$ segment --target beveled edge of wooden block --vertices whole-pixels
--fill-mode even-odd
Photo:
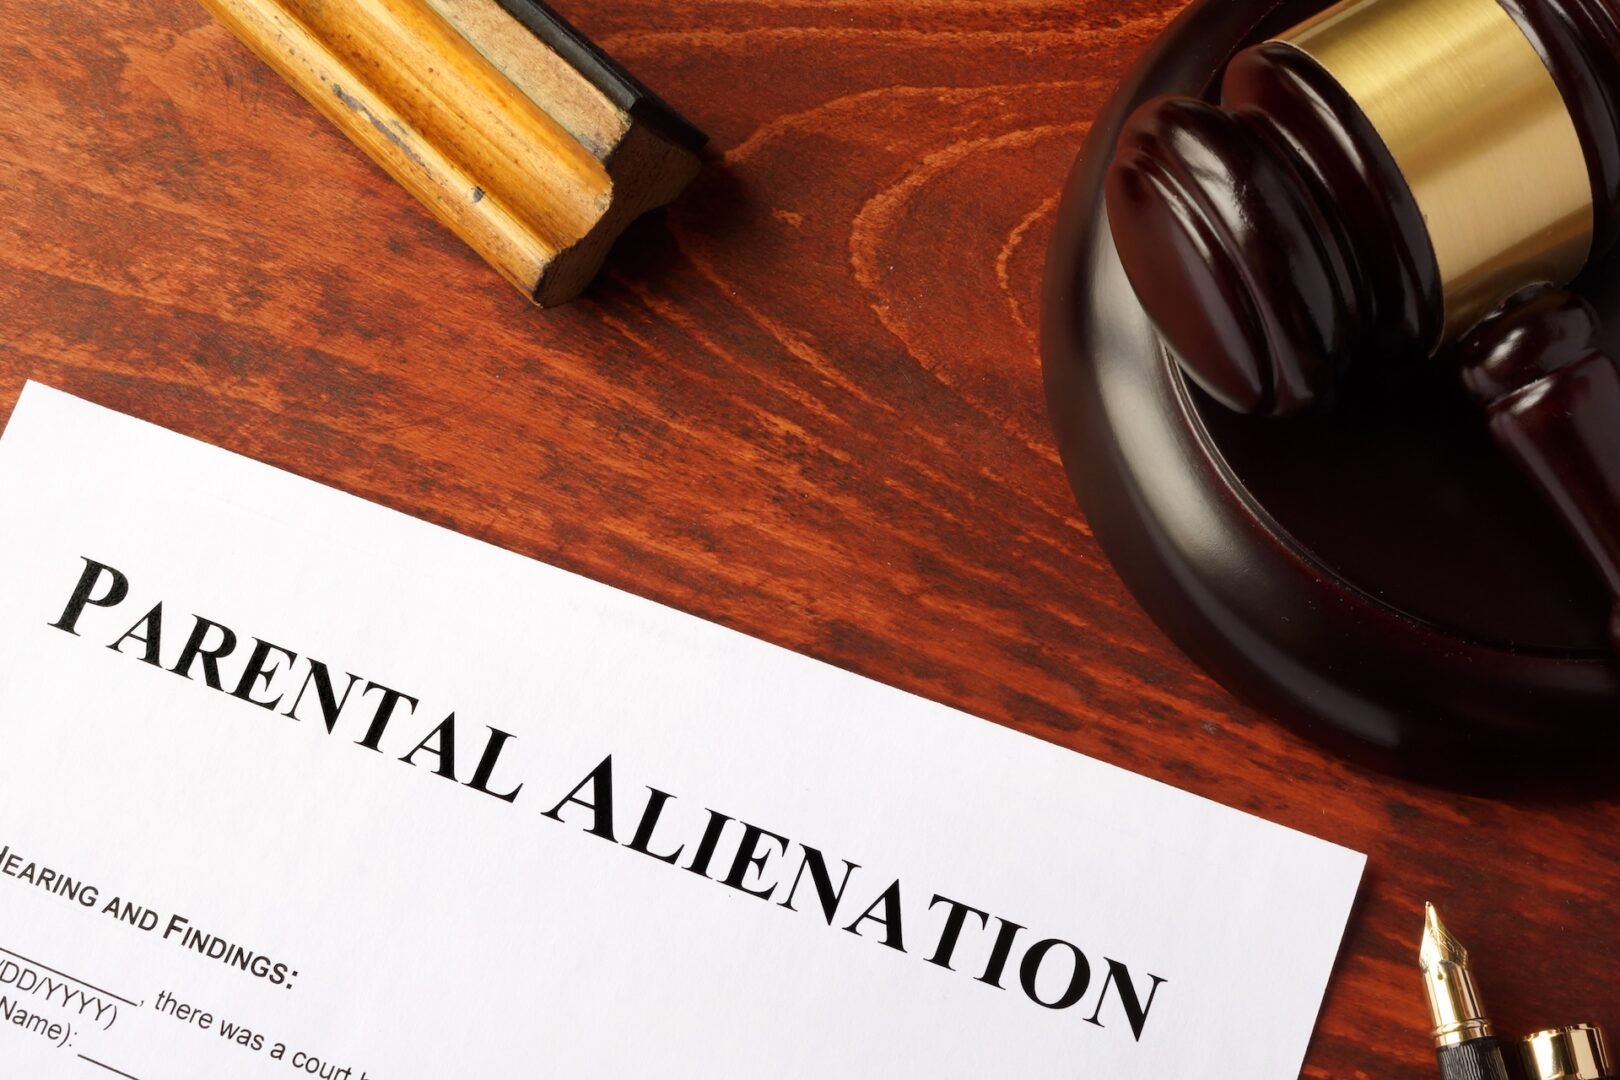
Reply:
[[[542,0],[495,0],[499,5],[551,48],[563,56],[607,97],[637,120],[647,124],[671,142],[694,154],[709,142],[706,134],[622,67]]]

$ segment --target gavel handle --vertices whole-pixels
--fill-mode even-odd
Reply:
[[[1620,366],[1597,345],[1598,317],[1585,302],[1564,290],[1542,288],[1519,295],[1467,334],[1461,342],[1464,382],[1485,413],[1494,439],[1547,496],[1595,562],[1616,605],[1608,628],[1615,649],[1620,652]]]

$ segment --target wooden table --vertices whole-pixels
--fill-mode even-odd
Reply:
[[[1432,1075],[1414,963],[1423,901],[1433,897],[1474,952],[1488,1002],[1507,1031],[1587,1019],[1620,1023],[1607,982],[1620,950],[1620,813],[1611,801],[1493,802],[1397,782],[1342,763],[1235,702],[1165,641],[1112,574],[1067,489],[1045,418],[1035,336],[1042,265],[1060,182],[1109,88],[1179,7],[1178,0],[558,0],[567,15],[713,135],[714,161],[680,205],[635,226],[587,298],[557,312],[534,311],[189,0],[42,0],[8,7],[0,93],[0,416],[32,378],[1368,853],[1370,868],[1306,1066],[1312,1078]]]

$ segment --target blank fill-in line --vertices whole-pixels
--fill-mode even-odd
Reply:
[[[136,1008],[141,1006],[127,998],[103,989],[91,983],[44,964],[4,947],[0,947],[0,953],[5,953],[32,966],[37,967],[96,991],[101,994]]]
[[[118,1069],[80,1053],[77,1056],[82,1060],[121,1077],[125,1077],[128,1080],[140,1080],[131,1074]]]

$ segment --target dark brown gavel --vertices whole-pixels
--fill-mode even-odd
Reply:
[[[1455,343],[1463,379],[1501,448],[1541,487],[1596,561],[1620,610],[1620,369],[1596,344],[1596,315],[1563,287],[1620,236],[1620,19],[1607,0],[1348,0],[1231,59],[1217,105],[1187,97],[1147,102],[1126,124],[1106,186],[1109,219],[1121,260],[1138,298],[1186,373],[1218,401],[1241,412],[1285,414],[1326,398],[1355,358],[1373,354],[1419,360]],[[1610,634],[1620,649],[1620,614]]]

